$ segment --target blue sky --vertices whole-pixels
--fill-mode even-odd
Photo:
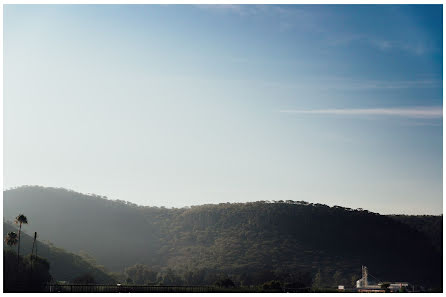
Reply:
[[[319,6],[297,5],[160,5],[5,5],[4,12],[4,188],[27,184],[64,187],[87,193],[93,193],[146,205],[174,207],[210,203],[289,199],[366,209],[383,213],[440,214],[442,210],[442,8],[438,5],[327,5]]]

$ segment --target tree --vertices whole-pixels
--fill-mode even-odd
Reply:
[[[20,240],[21,230],[22,224],[28,224],[28,222],[27,218],[24,214],[20,214],[16,217],[15,222],[17,224],[19,224],[18,241],[18,245],[17,260],[19,264],[20,250]]]
[[[35,232],[34,235],[33,243],[32,248],[31,255],[34,255],[34,249],[35,251],[35,255],[37,258],[37,245],[36,241],[37,237],[37,232]]]
[[[319,270],[315,276],[313,282],[312,286],[314,290],[315,289],[320,289],[322,284],[322,277],[320,269]]]
[[[356,274],[355,274],[351,276],[351,280],[350,283],[351,287],[355,288],[356,287],[356,283],[359,278]]]
[[[94,278],[91,274],[87,273],[85,274],[84,274],[75,278],[72,282],[72,283],[77,284],[95,284],[96,282]]]
[[[163,285],[182,285],[182,280],[178,274],[173,270],[170,268],[167,269],[167,270],[160,274],[159,281],[162,282]]]
[[[5,241],[8,246],[12,247],[12,246],[17,244],[18,240],[18,238],[17,233],[13,232],[9,232],[5,238]]]
[[[128,277],[125,282],[127,284],[133,284],[133,280],[129,277]]]
[[[129,267],[125,269],[125,274],[127,277],[127,279],[131,279],[134,284],[142,285],[145,284],[151,284],[156,282],[157,272],[156,272],[152,270],[147,266],[142,264],[136,264],[135,266]]]
[[[19,265],[16,264],[16,253],[13,251],[4,251],[3,276],[4,292],[41,292],[46,283],[50,281],[52,278],[49,272],[50,268],[49,262],[43,258],[30,255],[24,257],[19,257]],[[19,272],[18,266],[21,267]]]
[[[229,288],[230,287],[235,287],[235,285],[233,281],[229,278],[223,278],[225,279],[221,279],[216,282],[215,283],[216,286],[221,287]]]
[[[263,290],[282,290],[282,286],[280,282],[276,280],[272,280],[268,282],[267,282],[262,285]]]
[[[25,268],[24,270],[26,282],[28,289],[33,292],[40,292],[46,284],[48,282],[52,280],[52,277],[49,271],[50,269],[50,265],[48,261],[44,258],[33,255],[27,255],[23,260]]]
[[[340,283],[341,281],[342,275],[341,271],[337,270],[336,271],[333,276],[333,278],[334,286],[336,287],[342,283]]]
[[[390,283],[386,282],[381,284],[381,289],[383,289],[386,291],[384,292],[389,292]]]
[[[286,284],[287,287],[294,288],[307,288],[312,286],[312,276],[310,272],[308,271],[297,271],[299,272],[294,272],[290,277],[289,281],[291,281]]]

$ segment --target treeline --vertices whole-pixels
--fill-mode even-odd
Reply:
[[[339,284],[342,283],[349,287],[353,287],[356,281],[360,276],[352,274],[350,279],[344,279],[341,272],[337,271],[332,275],[329,270],[323,270],[313,274],[310,270],[302,271],[269,270],[247,271],[244,273],[224,273],[218,269],[212,269],[206,268],[189,270],[185,269],[179,270],[168,268],[161,271],[156,271],[146,265],[141,264],[137,264],[127,268],[123,274],[119,275],[120,280],[127,285],[171,285],[194,286],[212,286],[229,288],[250,287],[259,287],[259,289],[280,289],[285,288],[308,289],[316,290],[324,288],[335,287]]]
[[[76,253],[83,251],[112,271],[118,273],[121,281],[170,284],[207,285],[229,278],[235,285],[252,286],[276,281],[282,283],[299,283],[303,286],[312,286],[319,282],[333,286],[340,284],[351,286],[360,276],[361,265],[367,265],[373,275],[383,281],[406,281],[427,287],[442,288],[442,250],[438,251],[438,243],[443,240],[441,224],[432,230],[428,225],[443,217],[433,217],[427,221],[408,216],[404,217],[386,216],[360,209],[351,209],[338,206],[332,207],[300,201],[263,201],[244,203],[227,203],[179,208],[144,207],[123,201],[110,200],[100,196],[86,195],[62,189],[37,187],[21,187],[4,192],[4,215],[7,219],[22,209],[34,217],[33,226],[41,231],[41,239],[51,240],[56,245]],[[145,265],[149,271],[141,268],[145,277],[132,275],[123,272],[136,264]]]
[[[372,273],[384,281],[402,280],[435,286],[435,282],[441,283],[441,254],[437,252],[426,236],[417,230],[392,218],[365,211],[301,202],[279,201],[274,203],[264,202],[206,205],[189,209],[171,218],[169,228],[170,232],[163,237],[163,246],[171,248],[165,252],[170,268],[180,271],[187,271],[189,267],[212,268],[228,274],[236,274],[241,282],[248,284],[262,283],[267,280],[283,280],[280,276],[295,272],[308,273],[314,278],[317,273],[324,279],[323,283],[332,286],[337,282],[349,286],[353,284],[352,279],[358,279],[361,265],[367,265]]]

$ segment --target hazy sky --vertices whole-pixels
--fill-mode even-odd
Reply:
[[[176,207],[209,203],[289,199],[366,209],[382,213],[441,214],[442,208],[442,5],[420,6],[302,6],[234,6],[126,5],[57,6],[5,5],[4,11],[4,188],[28,184],[68,188],[85,193],[94,193],[145,205]]]

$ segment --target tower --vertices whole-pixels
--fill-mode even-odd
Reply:
[[[366,266],[362,266],[362,275],[363,285],[364,287],[368,287],[368,270]]]
[[[357,281],[356,283],[356,287],[359,288],[363,288],[368,287],[368,270],[366,266],[362,266],[362,278]]]

